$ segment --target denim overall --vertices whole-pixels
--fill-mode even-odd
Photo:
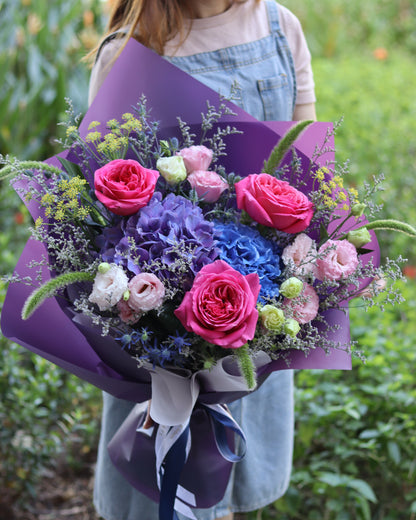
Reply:
[[[245,458],[234,466],[229,485],[222,501],[213,508],[193,511],[198,520],[213,520],[233,512],[256,510],[274,501],[284,494],[289,484],[293,446],[293,372],[289,369],[272,374],[259,390],[229,405],[232,415],[242,428],[247,438],[247,452]],[[170,57],[166,59],[221,94],[228,96],[233,85],[237,85],[238,98],[233,101],[259,120],[291,120],[296,100],[296,83],[292,57],[286,39],[279,26],[278,6],[274,0],[266,0],[271,34],[260,40],[215,51],[184,57]],[[115,469],[109,459],[106,448],[108,442],[134,405],[104,393],[102,427],[96,471],[94,502],[98,513],[106,520],[156,520],[158,516],[158,505],[132,488]]]

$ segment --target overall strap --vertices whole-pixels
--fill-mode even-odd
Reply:
[[[275,0],[266,0],[265,4],[266,4],[267,11],[268,17],[271,33],[275,33],[277,32],[281,33],[281,30],[279,18],[279,9],[278,5]]]
[[[100,44],[95,57],[95,63],[96,63],[102,50],[105,46],[107,44],[113,40],[118,38],[127,36],[128,32],[128,28],[122,28],[118,30],[113,32],[106,36]]]

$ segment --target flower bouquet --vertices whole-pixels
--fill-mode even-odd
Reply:
[[[398,222],[366,220],[372,213],[371,195],[378,185],[365,187],[362,195],[343,186],[342,171],[335,171],[331,127],[320,123],[260,123],[132,40],[122,53],[80,126],[69,118],[63,153],[43,163],[21,162],[4,157],[3,177],[13,176],[14,185],[35,219],[32,236],[15,270],[2,313],[3,334],[114,395],[142,404],[151,398],[150,415],[159,426],[147,433],[142,427],[146,407],[138,405],[119,430],[109,447],[113,461],[131,483],[167,508],[166,518],[172,518],[172,506],[192,517],[188,506],[208,507],[222,499],[232,464],[239,457],[232,452],[233,433],[245,437],[224,406],[260,386],[272,371],[288,368],[350,368],[351,346],[348,323],[348,300],[366,292],[368,302],[386,287],[379,281],[401,276],[397,261],[381,267],[373,229],[388,227],[415,234],[412,227]],[[132,60],[153,73],[125,82],[123,76]],[[158,79],[167,75],[181,96],[177,104],[166,102],[166,89]],[[200,458],[215,457],[218,474],[205,483]],[[133,461],[141,460],[142,470],[138,476]],[[386,293],[397,299],[393,288]]]

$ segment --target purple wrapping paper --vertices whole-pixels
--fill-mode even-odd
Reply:
[[[87,324],[73,322],[69,304],[63,300],[49,299],[25,322],[20,317],[22,306],[33,288],[16,283],[9,286],[1,318],[1,326],[4,336],[20,344],[81,378],[117,397],[140,403],[151,398],[151,385],[149,373],[144,369],[131,368],[130,359],[123,358],[116,343],[109,338],[104,340],[95,329]],[[160,121],[160,138],[177,133],[177,115],[192,126],[192,130],[198,131],[202,112],[206,111],[206,101],[219,105],[219,97],[215,92],[192,78],[132,39],[117,60],[84,118],[80,128],[81,135],[85,136],[90,122],[97,120],[103,123],[130,111],[143,93],[146,97],[152,118]],[[220,124],[236,125],[245,133],[227,137],[227,156],[223,162],[226,168],[241,175],[260,172],[263,163],[282,135],[290,128],[291,122],[259,122],[239,108],[231,104],[237,116],[225,116]],[[205,411],[192,416],[191,432],[192,438],[192,450],[183,475],[183,480],[195,484],[199,507],[207,507],[221,500],[232,464],[223,460],[216,450]],[[119,448],[113,457],[118,460],[122,472],[130,482],[153,499],[157,499],[158,491],[152,475],[154,471],[151,438],[142,443],[139,436],[130,438],[141,417],[135,417],[125,424],[115,443]],[[290,367],[281,359],[259,368],[258,373],[261,383],[271,371],[290,368],[303,369],[310,368],[351,369],[351,358],[344,350],[333,349],[328,355],[320,348],[311,351],[306,357],[303,352],[293,351],[290,355]],[[317,144],[322,142],[330,125],[326,123],[313,123],[294,144],[303,164],[308,164]],[[16,272],[23,276],[34,275],[26,265],[33,259],[39,260],[48,254],[43,245],[29,240],[16,267]],[[201,387],[198,401],[208,403],[229,402],[247,393],[239,391],[218,392],[210,388]],[[348,313],[329,311],[328,320],[341,326],[336,339],[343,344],[350,343]],[[198,483],[195,478],[198,469],[205,468],[204,458],[218,472],[217,477],[209,475],[207,481],[201,476]],[[146,475],[145,481],[131,476],[132,460],[140,460],[140,475]],[[319,161],[323,164],[334,159],[332,152],[327,152]],[[377,244],[373,238],[374,261],[378,262],[379,254]],[[39,215],[39,208],[33,206],[29,208],[34,219]],[[111,350],[115,344],[118,350],[114,361]],[[210,485],[216,477],[220,484],[214,489]],[[48,162],[57,164],[57,158],[51,158]],[[45,270],[45,280],[51,275]],[[71,153],[64,152],[72,161]]]

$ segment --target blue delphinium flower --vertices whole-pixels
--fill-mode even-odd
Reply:
[[[173,337],[173,341],[166,341],[160,342],[156,339],[154,339],[153,344],[147,343],[143,345],[145,353],[140,356],[140,359],[148,361],[153,364],[153,367],[158,366],[164,367],[167,364],[171,365],[182,366],[183,362],[183,358],[180,351],[182,347],[178,348],[174,341],[180,337]]]
[[[159,277],[169,280],[172,285],[189,289],[195,276],[203,266],[212,262],[218,257],[218,253],[213,236],[213,224],[205,219],[200,208],[184,197],[171,194],[162,199],[162,195],[157,191],[148,205],[129,218],[121,221],[116,227],[104,232],[101,255],[104,260],[122,265],[133,274],[138,274],[140,270],[139,264],[142,262],[151,263],[159,260],[168,267],[157,272]],[[187,267],[187,273],[179,278],[175,268],[169,269],[169,266],[176,266],[179,262]]]
[[[279,285],[278,280],[281,273],[280,266],[280,250],[276,243],[263,237],[256,229],[240,224],[215,222],[215,236],[220,253],[220,258],[226,262],[242,274],[246,275],[252,273],[257,273],[259,277],[261,286],[260,296],[265,297],[277,297],[279,294]]]
[[[114,338],[121,343],[121,347],[124,351],[124,349],[129,350],[134,346],[138,344],[140,340],[140,336],[139,335],[136,331],[132,331],[131,333],[125,333],[120,336]]]

